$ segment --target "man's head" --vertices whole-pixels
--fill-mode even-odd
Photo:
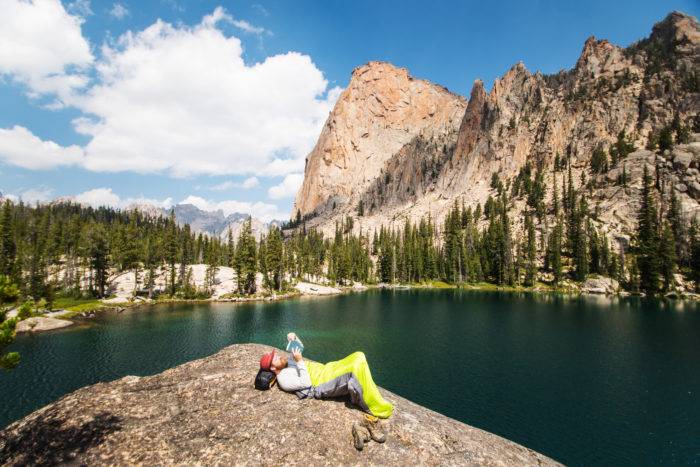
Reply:
[[[260,366],[262,369],[271,371],[277,374],[279,371],[287,366],[288,362],[286,354],[282,353],[278,353],[274,350],[270,352],[265,354],[261,358],[260,362]]]

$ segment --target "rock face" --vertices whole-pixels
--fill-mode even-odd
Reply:
[[[395,414],[388,423],[389,438],[385,444],[369,443],[361,453],[354,449],[350,432],[352,423],[361,418],[361,413],[339,401],[303,400],[274,388],[266,392],[256,391],[252,385],[260,354],[270,348],[255,344],[232,345],[210,357],[185,364],[151,377],[129,377],[80,389],[12,424],[0,433],[0,462],[5,465],[48,464],[68,463],[83,465],[155,465],[172,464],[231,465],[235,464],[276,465],[284,464],[323,465],[354,464],[429,465],[557,465],[553,461],[527,448],[438,414],[383,390],[385,397],[395,404]]]
[[[655,26],[650,36],[626,48],[589,37],[574,68],[554,75],[533,74],[521,62],[513,67],[487,91],[480,80],[475,82],[467,106],[463,100],[428,83],[413,80],[402,70],[374,62],[357,69],[321,134],[317,146],[309,156],[303,185],[295,203],[307,225],[332,234],[336,223],[352,215],[354,232],[370,232],[382,225],[401,228],[406,219],[416,221],[429,214],[440,223],[456,200],[473,207],[495,194],[489,183],[495,172],[506,186],[527,163],[543,171],[547,190],[545,201],[550,206],[555,184],[554,160],[558,157],[570,163],[577,190],[583,173],[590,180],[590,157],[596,148],[609,149],[623,130],[639,151],[612,169],[634,171],[629,177],[632,187],[639,185],[641,161],[653,169],[661,165],[664,186],[675,186],[688,215],[699,211],[700,189],[696,142],[691,142],[656,161],[657,154],[642,151],[651,136],[676,119],[688,127],[696,126],[700,109],[700,26],[695,18],[674,11]],[[597,225],[611,237],[628,237],[635,222],[632,207],[638,194],[634,188],[620,189],[615,180],[599,176],[590,192],[589,207],[609,213]],[[525,201],[515,198],[511,216],[519,218]],[[404,100],[406,94],[435,97],[419,100]],[[557,174],[556,184],[560,190],[564,174]],[[356,215],[361,202],[365,215]]]
[[[386,176],[385,165],[388,159],[417,137],[425,139],[436,138],[456,131],[465,109],[464,99],[437,85],[413,78],[405,69],[397,68],[388,63],[371,62],[354,70],[348,87],[344,90],[324,126],[316,146],[307,157],[304,182],[297,196],[294,211],[299,211],[302,216],[333,209],[333,205],[346,205],[366,190],[373,181]]]

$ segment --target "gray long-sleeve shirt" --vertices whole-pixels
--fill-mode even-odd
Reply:
[[[294,361],[290,355],[288,366],[280,371],[277,376],[277,383],[282,390],[290,392],[295,392],[310,388],[312,386],[309,374],[304,361],[298,362]]]

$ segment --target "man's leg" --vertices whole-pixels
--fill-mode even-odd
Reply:
[[[356,352],[341,360],[328,363],[324,365],[310,362],[308,368],[314,390],[314,398],[334,397],[346,394],[350,395],[352,402],[374,415],[383,418],[387,418],[393,413],[393,405],[384,400],[372,378],[364,353]]]

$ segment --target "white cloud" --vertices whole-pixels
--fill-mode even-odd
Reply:
[[[246,178],[243,182],[236,182],[229,180],[223,182],[209,187],[210,190],[217,191],[225,191],[230,189],[237,188],[250,189],[258,186],[259,182],[258,178],[253,176],[253,177]]]
[[[242,30],[242,31],[254,34],[261,34],[267,32],[266,28],[254,26],[248,22],[244,20],[232,20],[231,23],[236,27]]]
[[[118,3],[114,3],[109,13],[113,17],[120,20],[124,18],[130,14],[130,12],[126,6],[121,3],[116,2]]]
[[[172,198],[168,198],[161,200],[153,199],[144,197],[128,198],[123,199],[118,195],[113,192],[111,188],[96,188],[71,197],[75,201],[79,203],[91,206],[95,208],[106,206],[121,209],[127,208],[136,205],[151,205],[160,208],[167,208],[173,205]]]
[[[44,142],[24,129],[23,139],[33,141],[36,152],[31,158],[43,161],[40,168],[72,162],[92,171],[154,173],[163,173],[178,177],[202,175],[233,175],[282,176],[303,171],[305,155],[310,151],[328,114],[340,93],[340,88],[328,89],[328,82],[309,56],[294,52],[272,56],[259,63],[246,64],[243,58],[243,48],[239,38],[225,35],[218,25],[221,21],[235,21],[223,8],[218,8],[195,26],[173,25],[159,20],[142,31],[124,33],[115,43],[102,46],[98,59],[94,62],[87,42],[80,33],[81,18],[68,15],[57,0],[37,0],[33,3],[10,0],[0,0],[0,72],[25,80],[36,93],[54,90],[62,103],[77,108],[83,114],[73,120],[75,131],[91,139],[82,149],[74,146],[62,147],[50,142]],[[88,87],[75,91],[89,83],[85,75],[65,72],[68,67],[91,65],[95,75]],[[36,17],[42,15],[61,25],[44,28]],[[2,156],[6,162],[28,166],[10,152]],[[58,158],[55,153],[70,154],[69,158]],[[32,26],[17,26],[21,19]],[[19,132],[22,126],[4,132]]]
[[[258,178],[253,176],[246,179],[242,182],[241,187],[245,189],[248,189],[256,187],[260,184]]]
[[[280,184],[273,186],[268,189],[268,196],[273,199],[290,198],[295,196],[302,184],[303,180],[303,174],[295,173],[286,176]]]
[[[67,4],[67,9],[70,13],[84,18],[94,14],[91,8],[91,4],[90,0],[76,0]]]
[[[88,41],[82,36],[81,27],[82,17],[69,14],[58,0],[36,0],[32,1],[10,0],[0,0],[0,69],[0,73],[28,86],[30,95],[37,96],[42,94],[55,93],[61,99],[67,99],[74,90],[88,84],[88,78],[79,71],[92,64],[93,59]],[[76,8],[85,2],[75,2]]]
[[[266,222],[273,220],[283,220],[289,218],[289,212],[281,210],[279,207],[273,204],[261,202],[248,202],[232,200],[220,201],[212,201],[196,196],[191,195],[181,201],[180,204],[191,204],[205,211],[213,211],[222,210],[226,216],[233,213],[240,213],[249,214],[256,218]]]
[[[175,176],[206,174],[250,174],[274,176],[302,170],[305,156],[311,148],[338,94],[336,89],[326,95],[327,82],[308,56],[292,52],[270,57],[260,63],[246,65],[243,59],[241,42],[235,37],[226,37],[216,26],[226,13],[219,7],[195,27],[178,27],[159,21],[143,31],[122,35],[116,48],[104,47],[97,69],[101,84],[95,86],[75,104],[82,110],[97,117],[93,121],[76,120],[76,130],[93,138],[86,147],[86,168],[97,171],[165,172]]]
[[[21,126],[15,126],[10,129],[0,129],[0,161],[28,169],[46,169],[61,166],[79,164],[83,159],[83,149],[75,145],[64,147],[52,141],[44,141],[34,135],[28,130]]]

